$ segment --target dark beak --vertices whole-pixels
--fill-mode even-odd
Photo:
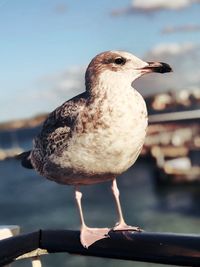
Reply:
[[[145,72],[149,72],[164,73],[171,72],[173,71],[171,67],[167,63],[159,62],[147,62],[149,65],[141,69],[144,70]]]

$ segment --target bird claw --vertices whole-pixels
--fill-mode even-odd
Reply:
[[[83,227],[82,227],[80,235],[80,241],[83,246],[83,247],[87,248],[97,241],[104,239],[109,237],[109,234],[108,234],[110,230],[109,228],[90,228],[85,226]]]

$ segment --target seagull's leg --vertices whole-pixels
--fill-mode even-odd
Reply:
[[[85,223],[85,222],[83,214],[81,202],[82,194],[78,186],[76,186],[75,189],[75,197],[79,212],[81,224],[80,239],[82,245],[86,248],[87,248],[95,242],[97,241],[108,237],[108,232],[111,230],[108,228],[89,228]]]
[[[78,208],[80,218],[81,224],[81,229],[83,229],[87,227],[85,223],[84,217],[83,214],[82,207],[81,203],[82,193],[77,186],[76,188],[75,186],[75,197]]]
[[[117,186],[116,180],[115,178],[112,182],[112,186],[111,187],[114,197],[116,205],[118,216],[118,221],[113,229],[114,231],[127,230],[136,231],[138,232],[143,231],[138,227],[130,226],[126,224],[124,220],[123,215],[119,198],[120,192],[119,194],[119,190]]]

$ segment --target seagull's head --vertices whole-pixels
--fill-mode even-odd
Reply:
[[[106,80],[111,83],[115,82],[116,83],[126,82],[127,83],[132,84],[133,81],[145,74],[150,73],[164,73],[171,72],[172,68],[168,64],[161,62],[146,62],[142,60],[130,53],[123,51],[106,51],[94,57],[88,66],[86,73],[86,89],[90,89],[95,86],[95,84],[99,82],[99,78]]]

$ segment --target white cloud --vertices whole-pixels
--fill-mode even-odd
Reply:
[[[159,9],[178,9],[185,8],[192,4],[195,1],[191,0],[175,0],[177,1],[171,0],[167,0],[169,1],[163,0],[147,0],[149,1],[143,0],[136,0],[132,1],[132,7],[135,8],[147,10],[150,9],[154,10]]]
[[[192,43],[182,43],[184,44],[176,43],[160,43],[149,51],[146,56],[153,56],[159,58],[164,56],[165,57],[181,54],[183,54],[183,55],[188,52],[193,51],[196,47],[197,46]]]
[[[148,75],[137,81],[135,87],[140,88],[142,93],[146,95],[152,94],[152,93],[165,91],[171,89],[173,90],[188,89],[192,87],[199,87],[200,83],[200,45],[195,45],[191,43],[186,43],[182,44],[176,43],[164,43],[156,46],[148,52],[146,54],[143,58],[147,61],[160,61],[165,62],[171,65],[173,69],[172,73],[163,75],[155,74]]]
[[[118,9],[113,10],[111,14],[114,16],[126,14],[136,13],[137,14],[149,14],[164,10],[178,10],[187,8],[192,5],[196,3],[200,3],[200,0],[166,0],[133,0],[130,4],[130,5],[124,8]]]

